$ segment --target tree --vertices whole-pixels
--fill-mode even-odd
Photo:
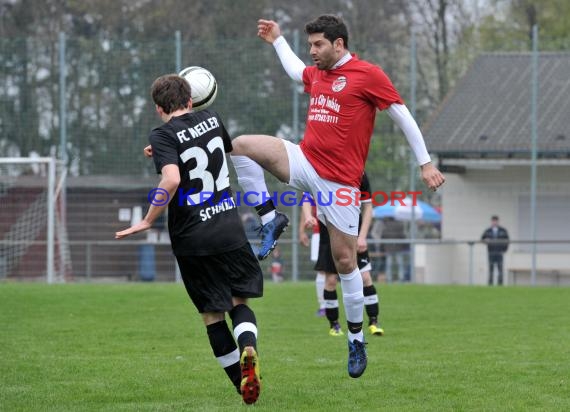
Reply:
[[[539,49],[544,50],[567,50],[570,46],[570,2],[563,0],[490,0],[497,13],[489,13],[485,15],[480,25],[481,45],[483,49],[492,51],[499,50],[503,51],[514,50],[530,50],[532,46],[532,27],[537,24],[539,31]]]
[[[373,0],[258,1],[238,0],[230,2],[223,0],[195,1],[188,5],[172,0],[45,0],[39,3],[28,0],[0,0],[0,132],[0,147],[6,153],[27,155],[32,151],[48,156],[59,144],[59,32],[65,32],[67,40],[66,61],[66,102],[68,109],[68,153],[76,173],[153,173],[139,153],[149,130],[158,123],[148,91],[153,78],[176,69],[174,34],[178,29],[182,36],[182,65],[205,65],[216,75],[221,87],[214,107],[227,121],[230,132],[288,133],[292,122],[292,83],[284,73],[272,49],[256,38],[256,20],[261,17],[277,19],[290,42],[293,30],[300,32],[300,57],[310,65],[303,27],[308,20],[328,11],[340,14],[348,24],[350,33],[349,48],[360,56],[381,66],[389,75],[405,98],[409,98],[410,26],[417,32],[418,58],[417,118],[422,122],[453,85],[454,79],[462,74],[478,50],[528,50],[529,34],[532,24],[539,23],[541,48],[559,50],[570,46],[570,2],[563,0],[476,0],[476,4],[489,4],[488,8],[472,6],[474,0],[387,0],[380,2]],[[372,148],[387,157],[378,175],[399,174],[399,154],[405,145],[404,140],[388,138]],[[375,134],[384,136],[399,135],[380,115]],[[301,104],[306,106],[306,97],[300,97]],[[304,107],[300,112],[300,119],[304,119]]]
[[[455,67],[463,69],[465,65],[455,61],[457,51],[465,47],[465,35],[473,24],[473,16],[466,6],[466,0],[413,0],[410,4],[410,10],[407,17],[411,27],[416,30],[418,41],[419,58],[418,65],[419,74],[423,84],[426,88],[425,92],[432,104],[440,102],[448,92],[453,82],[459,73]],[[423,49],[430,50],[428,54],[422,52]]]

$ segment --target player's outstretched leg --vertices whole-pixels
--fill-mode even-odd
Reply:
[[[256,402],[259,396],[261,387],[260,381],[259,362],[258,356],[253,346],[246,346],[243,351],[240,360],[240,362],[242,377],[240,389],[243,400],[246,404],[252,404]]]
[[[255,206],[256,211],[261,220],[262,225],[260,230],[261,240],[261,244],[257,254],[259,260],[265,259],[272,251],[275,247],[278,239],[285,230],[289,223],[289,219],[283,214],[277,211],[271,198],[270,198]],[[235,155],[230,155],[235,168],[239,184],[246,193],[252,192],[263,199],[267,197],[268,191],[264,176],[264,172],[260,165],[251,159],[245,156]]]
[[[259,260],[263,260],[272,252],[276,245],[278,239],[285,230],[289,224],[289,220],[286,215],[278,211],[275,211],[275,217],[267,223],[262,225],[260,232],[261,240],[261,244],[257,256]]]

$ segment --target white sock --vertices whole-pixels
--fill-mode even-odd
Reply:
[[[275,210],[273,210],[261,216],[260,217],[262,225],[264,225],[266,224],[275,218],[276,215]]]
[[[244,196],[247,193],[252,193],[256,195],[248,195],[248,199],[261,205],[269,196],[267,186],[265,181],[263,168],[258,164],[256,162],[245,156],[238,156],[230,155],[233,164],[237,174],[238,182],[244,192]],[[260,217],[262,226],[266,224],[275,218],[275,210],[272,210]]]
[[[262,201],[262,195],[268,196],[268,192],[264,176],[264,172],[262,167],[254,161],[245,156],[239,156],[229,155],[236,171],[238,182],[244,192],[251,192],[256,194],[259,201]],[[251,196],[252,201],[253,203],[253,196]]]
[[[343,296],[343,302],[347,321],[354,323],[362,323],[363,321],[364,304],[363,285],[362,277],[357,266],[350,274],[339,274]]]
[[[319,308],[322,309],[325,307],[323,294],[324,296],[325,278],[326,278],[324,274],[320,272],[318,272],[316,276],[315,282],[316,288],[317,299],[319,303]]]
[[[348,330],[347,337],[350,342],[354,342],[352,341],[357,340],[361,342],[364,342],[364,336],[363,331],[361,331],[355,334],[349,331]]]

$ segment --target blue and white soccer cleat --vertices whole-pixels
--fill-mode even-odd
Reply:
[[[361,342],[357,340],[352,341],[354,342],[348,342],[349,351],[348,366],[348,370],[349,376],[353,378],[357,378],[361,376],[364,372],[366,368],[367,364],[367,355],[366,353],[365,342]]]
[[[289,220],[285,214],[275,211],[276,214],[274,219],[262,226],[260,230],[261,240],[261,244],[257,253],[258,260],[264,260],[272,251],[275,247],[278,239],[285,230],[289,224]]]

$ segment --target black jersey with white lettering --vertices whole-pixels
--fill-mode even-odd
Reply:
[[[180,256],[217,254],[236,249],[248,242],[231,191],[226,153],[232,150],[231,140],[218,114],[214,111],[202,110],[175,117],[152,131],[149,137],[157,173],[166,165],[173,164],[179,166],[181,182],[168,207],[168,222],[170,237],[174,254]]]

